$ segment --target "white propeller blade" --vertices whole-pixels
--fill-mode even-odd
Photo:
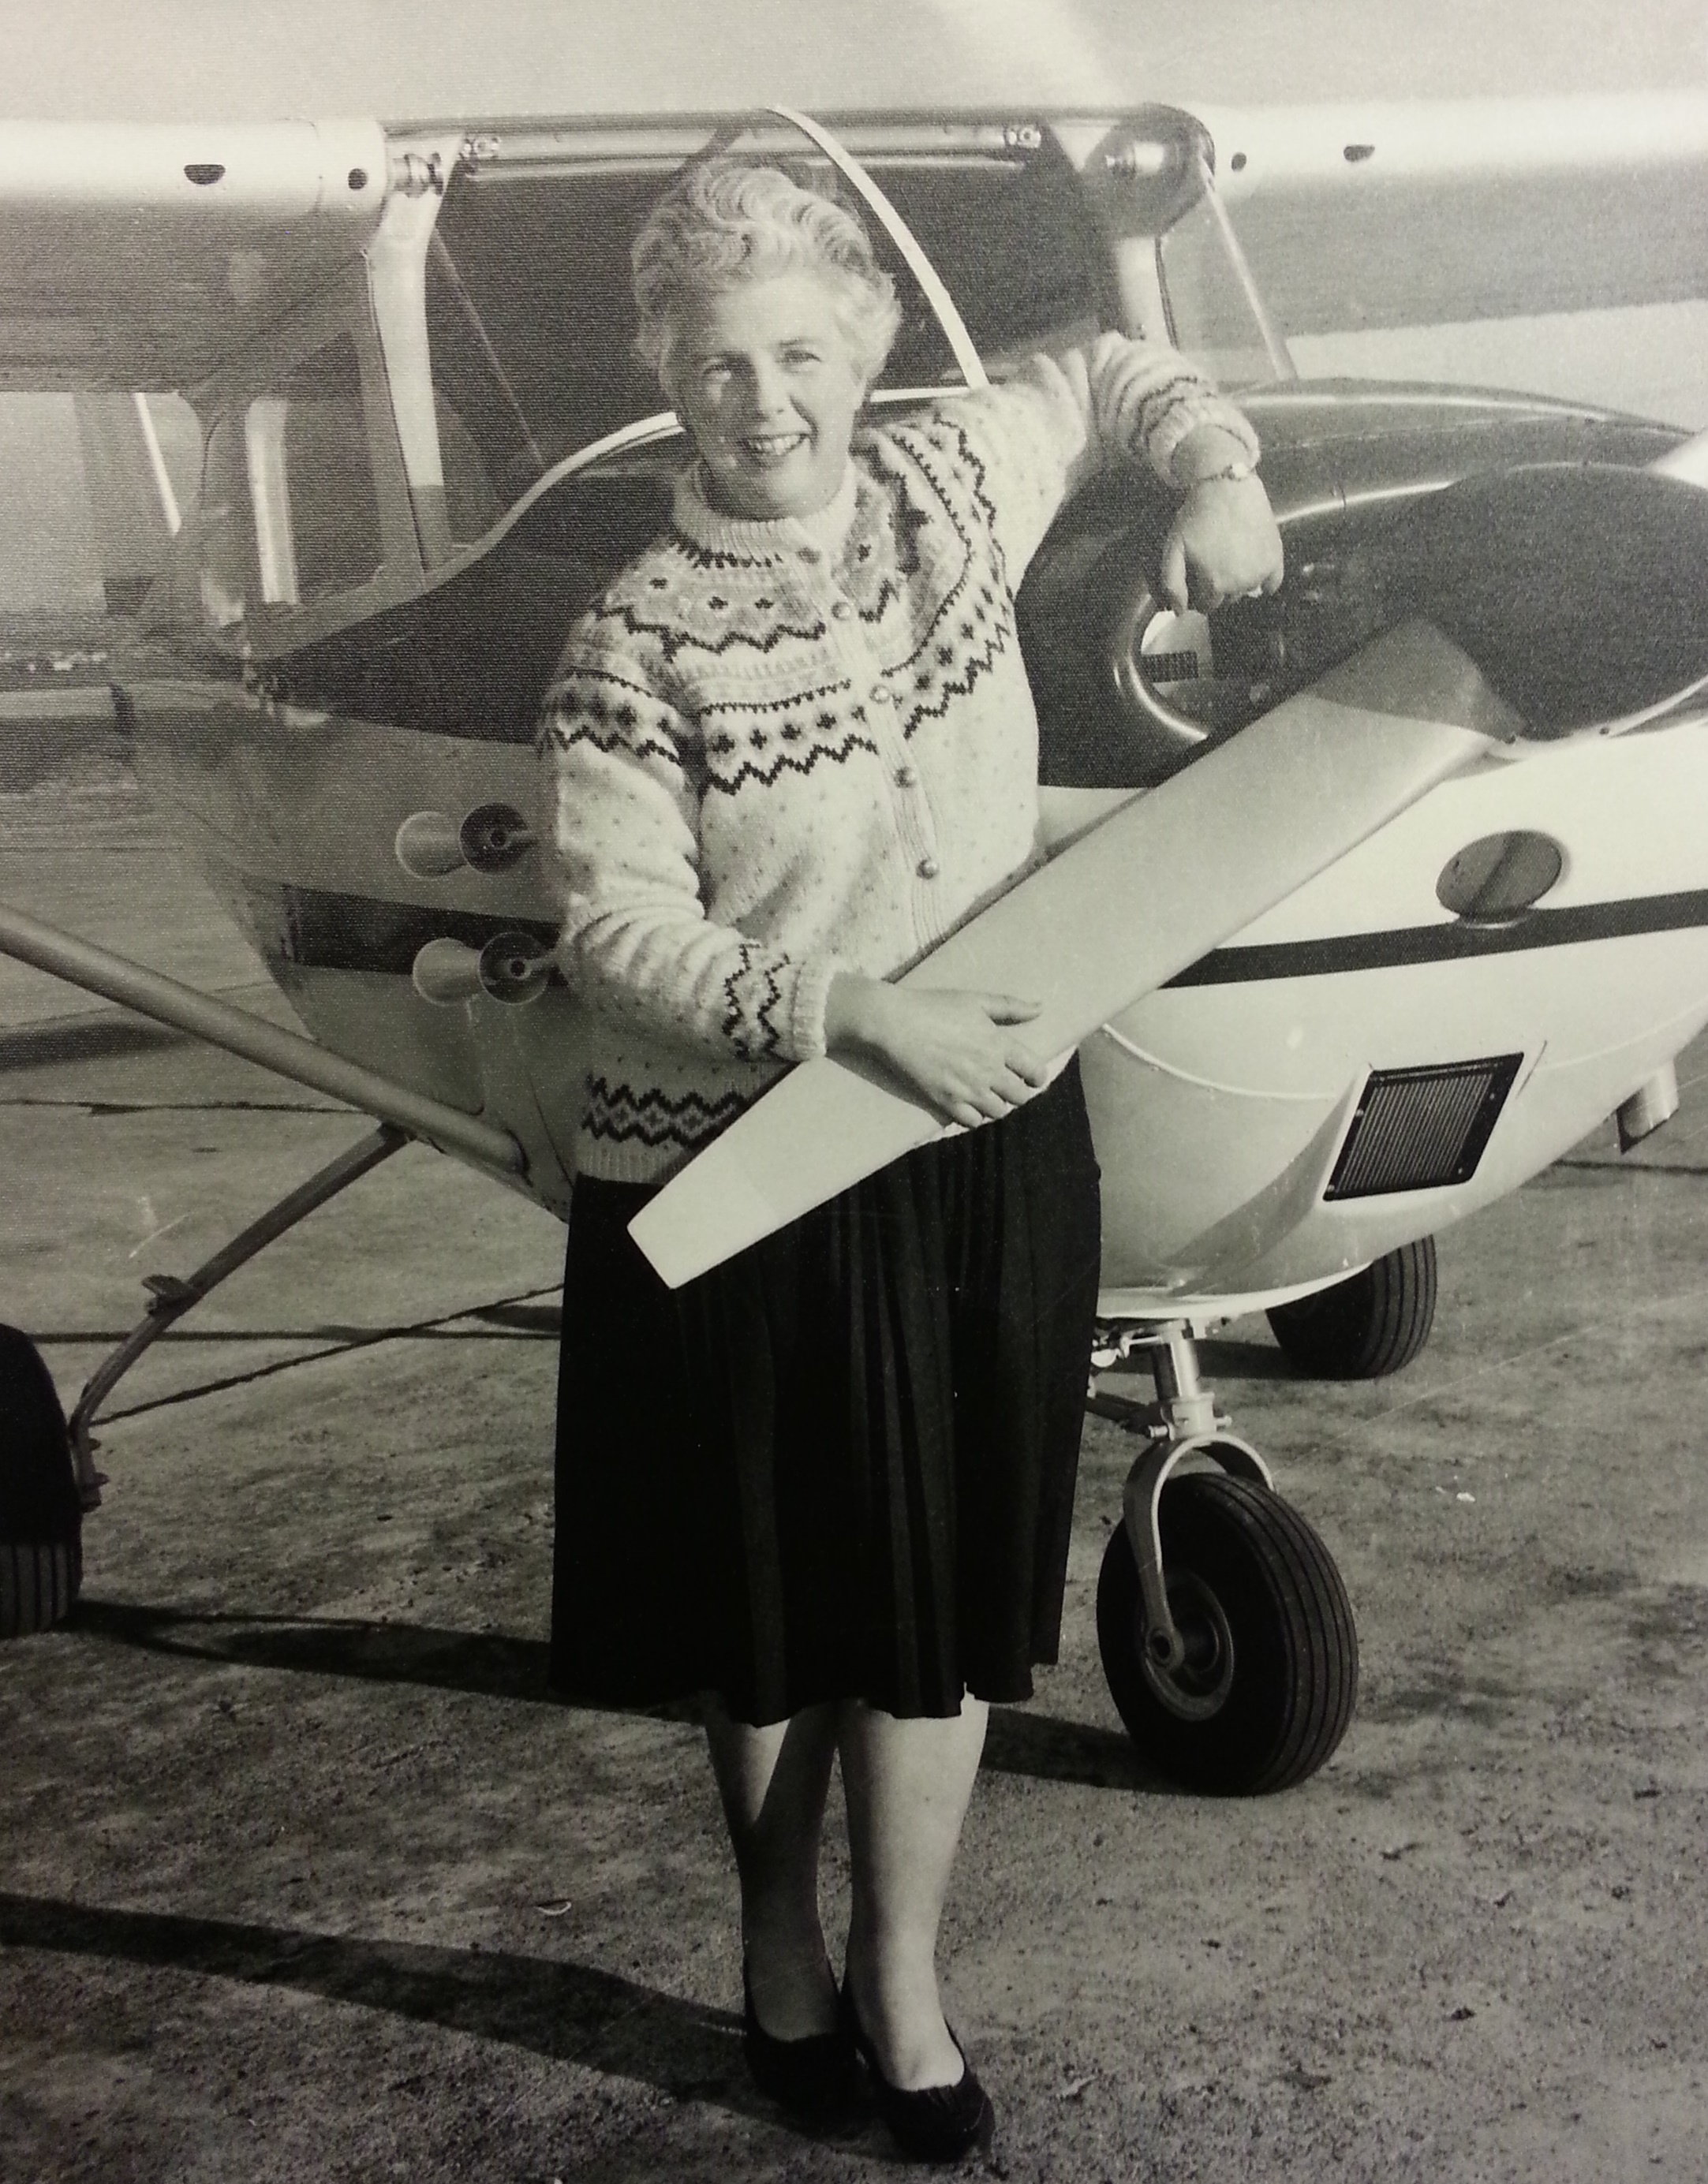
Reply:
[[[1488,755],[1492,738],[1510,738],[1520,725],[1462,651],[1431,624],[1414,621],[1390,631],[1320,682],[1110,816],[962,927],[898,982],[911,989],[1003,990],[1041,1000],[1043,1012],[1024,1032],[1036,1052],[1064,1056],[1105,1021],[1226,941],[1442,782]],[[873,1067],[829,1056],[795,1067],[683,1169],[631,1223],[631,1234],[666,1284],[676,1288],[952,1127],[931,1106]]]

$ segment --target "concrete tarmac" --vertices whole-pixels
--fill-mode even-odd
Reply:
[[[410,1148],[237,1276],[139,1367],[101,1431],[106,1506],[87,1522],[84,1600],[69,1627],[0,1649],[0,2176],[22,2183],[363,2180],[865,2180],[894,2174],[894,2149],[872,2120],[820,2141],[782,2121],[745,2077],[734,1886],[698,1731],[685,1717],[576,1710],[545,1691],[557,1224],[437,1156]],[[1103,1685],[1092,1622],[1096,1576],[1133,1443],[1110,1419],[1088,1421],[1061,1654],[1030,1705],[996,1713],[943,1936],[949,2009],[1000,2108],[991,2176],[1019,2180],[1525,2180],[1525,2184],[1707,2176],[1708,1962],[1708,1513],[1700,1389],[1708,1342],[1708,1050],[1696,1049],[1674,1123],[1624,1161],[1605,1128],[1528,1189],[1442,1240],[1442,1305],[1431,1346],[1393,1381],[1320,1386],[1292,1376],[1259,1320],[1205,1346],[1207,1376],[1340,1561],[1360,1622],[1362,1702],[1341,1752],[1312,1781],[1277,1798],[1225,1802],[1175,1793],[1135,1758]],[[143,1273],[187,1271],[269,1201],[363,1132],[360,1119],[106,1011],[25,1016],[16,994],[0,1034],[0,1314],[38,1336],[66,1397],[142,1308]],[[253,967],[161,845],[103,861],[74,833],[31,853],[99,938],[151,888],[178,905],[174,942],[231,986]],[[846,1835],[834,1817],[825,1851],[825,1922],[837,1959],[846,1914]],[[18,812],[0,839],[0,896],[17,880]]]

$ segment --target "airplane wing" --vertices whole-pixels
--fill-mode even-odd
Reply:
[[[315,123],[137,125],[8,122],[0,125],[0,389],[160,390],[191,386],[360,254],[377,227],[390,181],[386,136],[377,121]]]
[[[1151,791],[1136,796],[962,927],[898,982],[913,989],[996,989],[1041,1000],[1043,1011],[1025,1034],[1038,1052],[1065,1056],[1098,1026],[1237,933],[1447,777],[1476,762],[1519,726],[1466,655],[1431,624],[1414,620],[1388,632],[1318,682]],[[675,1288],[951,1128],[932,1106],[877,1070],[828,1056],[795,1068],[669,1182],[631,1223],[631,1234],[666,1284]]]
[[[1708,293],[1708,92],[1685,91],[1580,97],[1196,109],[1214,142],[1217,183],[1275,317],[1288,332],[1416,324],[1697,297]],[[190,387],[366,247],[393,189],[433,188],[440,181],[399,150],[377,120],[308,123],[0,123],[0,389],[160,390]],[[1084,153],[1103,129],[1062,119],[1067,137]]]
[[[1217,186],[1272,314],[1289,335],[1585,310],[1708,297],[1708,92],[1632,93],[1195,109],[1215,142]]]

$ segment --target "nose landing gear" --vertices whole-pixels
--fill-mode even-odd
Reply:
[[[1269,1470],[1254,1448],[1230,1432],[1199,1378],[1194,1340],[1184,1322],[1123,1332],[1117,1354],[1147,1350],[1158,1397],[1126,1421],[1149,1442],[1133,1466],[1124,1490],[1124,1515],[1104,1552],[1097,1600],[1099,1646],[1112,1696],[1137,1749],[1162,1772],[1189,1789],[1213,1794],[1262,1794],[1303,1781],[1329,1758],[1349,1724],[1357,1691],[1357,1642],[1349,1599],[1328,1550],[1304,1518],[1275,1493]]]

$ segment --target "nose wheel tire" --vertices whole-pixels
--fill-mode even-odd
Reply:
[[[1171,1479],[1161,1492],[1160,1525],[1169,1603],[1186,1650],[1179,1669],[1159,1666],[1147,1643],[1138,1574],[1124,1524],[1116,1527],[1103,1557],[1097,1605],[1100,1649],[1108,1685],[1125,1724],[1144,1760],[1185,1788],[1208,1794],[1251,1795],[1278,1791],[1304,1780],[1331,1756],[1349,1724],[1356,1696],[1359,1659],[1352,1608],[1338,1571],[1317,1533],[1297,1510],[1253,1480],[1196,1472]]]
[[[1427,1236],[1387,1254],[1349,1279],[1296,1301],[1270,1308],[1267,1316],[1281,1349],[1298,1370],[1313,1378],[1371,1379],[1401,1370],[1421,1351],[1431,1333],[1437,1301],[1437,1257],[1434,1240]]]

